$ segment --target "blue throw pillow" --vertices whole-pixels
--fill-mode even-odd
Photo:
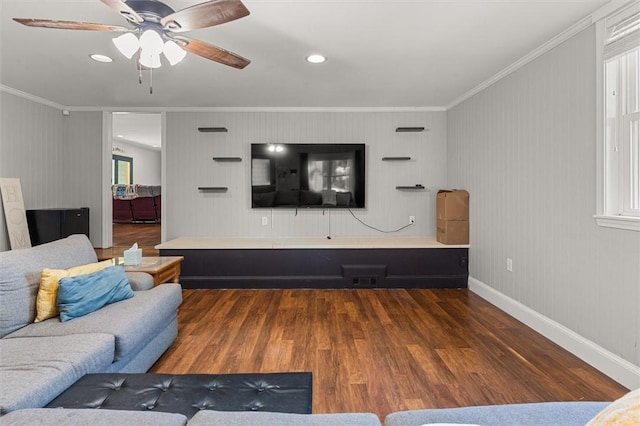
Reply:
[[[134,295],[122,266],[113,266],[91,274],[72,277],[62,278],[59,283],[59,289],[57,301],[60,313],[60,318],[62,322],[88,314],[112,303],[133,297]]]

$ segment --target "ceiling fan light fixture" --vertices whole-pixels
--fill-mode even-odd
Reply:
[[[162,67],[161,66],[160,55],[158,54],[145,54],[145,51],[143,50],[141,55],[140,56],[139,62],[142,66],[153,69]]]
[[[174,34],[214,26],[245,17],[250,13],[241,0],[210,0],[176,11],[161,0],[100,0],[107,6],[124,17],[134,28],[114,25],[76,21],[65,21],[46,19],[12,18],[19,24],[31,27],[50,28],[54,29],[116,32],[121,35],[112,36],[112,41],[120,53],[128,59],[135,59],[138,72],[138,83],[143,84],[143,71],[148,71],[149,81],[149,93],[153,94],[153,69],[161,67],[161,57],[164,52],[167,61],[173,66],[183,60],[188,52],[212,61],[238,69],[244,69],[251,61],[234,53],[202,41],[173,35]],[[113,62],[111,58],[105,56],[89,55],[94,60],[101,62]]]
[[[140,47],[140,44],[138,39],[133,33],[129,32],[124,34],[117,37],[112,40],[117,49],[126,57],[130,60]]]
[[[163,52],[164,47],[164,43],[160,34],[156,30],[152,29],[146,29],[140,37],[139,43],[144,55],[158,55]]]
[[[164,45],[164,54],[167,59],[172,66],[178,63],[183,60],[187,53],[186,51],[181,48],[178,44],[171,40],[168,40]]]

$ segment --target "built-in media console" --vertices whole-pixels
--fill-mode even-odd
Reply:
[[[276,288],[466,288],[468,276],[468,245],[444,245],[429,237],[359,238],[344,238],[337,237],[330,239],[318,238],[262,239],[223,238],[179,238],[156,246],[161,256],[184,256],[180,280],[183,288],[253,288],[257,289]]]

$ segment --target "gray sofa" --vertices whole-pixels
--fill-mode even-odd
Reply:
[[[295,426],[300,425],[311,426],[380,426],[381,424],[377,416],[371,413],[303,414],[298,414],[263,412],[229,412],[205,410],[199,412],[189,420],[182,414],[136,411],[103,410],[85,409],[49,409],[44,408],[21,410],[12,412],[0,418],[0,426],[83,426],[90,425],[94,426],[105,425],[134,426],[210,426],[214,425],[229,426]]]
[[[147,371],[177,337],[177,309],[183,299],[180,284],[164,284],[154,287],[152,277],[143,273],[128,273],[127,277],[134,292],[134,297],[104,307],[87,315],[62,323],[58,317],[35,323],[36,297],[43,268],[64,269],[79,265],[97,262],[96,252],[85,235],[73,235],[64,239],[31,248],[0,253],[0,381],[2,388],[0,395],[0,415],[20,409],[43,407],[85,374],[109,372],[142,373]]]
[[[403,411],[390,414],[385,418],[384,426],[416,426],[428,424],[465,424],[498,426],[502,425],[535,426],[555,425],[570,426],[584,426],[603,409],[611,403],[608,402],[556,402],[466,407],[443,409],[430,409]]]
[[[111,425],[152,426],[208,426],[213,425],[236,426],[335,426],[381,426],[380,419],[372,413],[300,414],[257,412],[227,412],[208,410],[201,411],[189,420],[182,414],[136,411],[81,409],[52,409],[40,408],[14,411],[0,418],[0,425],[58,426]],[[404,411],[390,414],[384,420],[384,426],[418,426],[432,424],[455,424],[497,426],[527,425],[536,426],[560,425],[565,426],[584,426],[604,408],[610,403],[604,402],[558,402],[552,403],[522,404]]]

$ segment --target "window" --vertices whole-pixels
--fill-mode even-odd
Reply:
[[[640,145],[639,141],[640,123],[640,13],[633,3],[629,6],[610,15],[598,22],[599,40],[599,61],[602,89],[601,110],[603,121],[599,138],[601,164],[599,174],[599,204],[596,218],[599,225],[640,231]]]
[[[338,192],[353,192],[353,160],[346,155],[344,159],[336,159],[335,155],[328,159],[323,159],[321,155],[310,156],[308,164],[309,186],[310,191],[321,192],[324,190],[334,190]]]
[[[252,180],[252,186],[264,186],[272,184],[271,179],[271,173],[270,171],[272,167],[270,159],[252,158],[252,169],[251,167],[252,174],[251,178]]]
[[[116,155],[112,155],[112,178],[113,184],[126,184],[128,185],[133,184],[133,158]]]

